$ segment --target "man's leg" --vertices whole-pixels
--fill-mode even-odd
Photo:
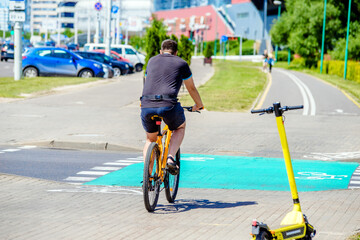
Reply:
[[[156,142],[157,138],[157,136],[158,132],[150,133],[146,132],[146,140],[143,151],[143,157],[145,162],[145,160],[148,148],[151,143],[152,142]]]
[[[174,157],[179,149],[182,142],[185,134],[185,130],[186,122],[183,123],[183,124],[179,126],[176,130],[173,131],[172,136],[170,142],[169,150],[168,155],[169,156],[175,159]],[[172,161],[168,159],[168,163]]]

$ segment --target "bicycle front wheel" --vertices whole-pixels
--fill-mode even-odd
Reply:
[[[160,168],[160,154],[158,144],[154,142],[149,145],[147,152],[144,165],[143,182],[143,195],[145,207],[149,212],[153,212],[157,204],[158,199],[160,190],[160,178],[158,175],[156,170]]]
[[[167,199],[169,203],[174,203],[178,190],[179,183],[180,177],[180,148],[176,154],[175,159],[176,163],[179,168],[178,173],[177,175],[173,175],[168,172],[166,173],[165,180],[165,194]]]

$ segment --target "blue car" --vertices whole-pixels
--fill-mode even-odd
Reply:
[[[34,77],[42,75],[61,75],[66,76],[89,77],[105,77],[109,76],[110,68],[106,65],[92,60],[84,59],[80,56],[73,53],[67,50],[60,48],[45,47],[41,48],[32,48],[28,49],[23,55],[22,65],[23,73],[24,77]]]

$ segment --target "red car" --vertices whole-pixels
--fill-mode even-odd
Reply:
[[[127,59],[121,56],[121,55],[114,51],[111,51],[111,57],[114,58],[119,61],[124,61],[130,63],[130,60]],[[105,55],[105,50],[103,49],[94,49],[96,50],[92,50],[97,52],[104,53]]]

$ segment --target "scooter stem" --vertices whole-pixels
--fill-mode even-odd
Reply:
[[[288,145],[285,130],[284,123],[282,117],[282,112],[280,109],[280,103],[274,103],[274,107],[276,118],[277,125],[279,133],[281,143],[287,172],[290,188],[294,205],[294,207],[293,211],[301,211],[300,203],[297,190],[294,174]]]

